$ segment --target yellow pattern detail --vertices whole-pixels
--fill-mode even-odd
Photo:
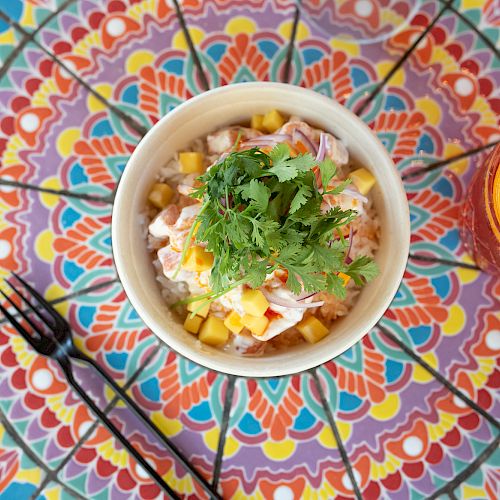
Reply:
[[[11,27],[9,30],[4,33],[0,34],[0,45],[15,45],[16,41],[14,35],[14,31]]]
[[[385,478],[389,475],[394,473],[401,468],[401,461],[391,453],[386,452],[386,458],[384,463],[378,463],[375,461],[371,461],[370,474],[370,479],[377,480]]]
[[[461,283],[464,284],[472,283],[474,281],[479,278],[481,272],[473,269],[459,268],[456,272]],[[466,254],[464,254],[461,260],[462,262],[471,264],[475,264],[472,258]]]
[[[59,196],[54,194],[41,192],[39,196],[41,203],[48,208],[55,207],[58,203],[60,199]],[[62,185],[60,181],[57,177],[50,177],[41,182],[41,187],[58,190],[62,188]]]
[[[488,496],[486,492],[483,488],[479,488],[475,487],[465,484],[463,484],[462,487],[462,492],[461,499],[465,500],[472,499],[488,498]]]
[[[415,365],[413,373],[413,380],[420,382],[427,382],[433,379],[432,375],[420,365]],[[427,353],[422,356],[422,359],[426,361],[432,368],[437,368],[438,361],[434,353]]]
[[[153,53],[147,50],[138,50],[131,54],[127,59],[125,64],[127,73],[133,75],[137,73],[143,67],[152,63],[155,57]]]
[[[14,135],[8,140],[5,152],[4,152],[2,159],[2,163],[4,166],[11,165],[15,165],[21,163],[21,162],[17,153],[20,150],[26,147],[24,142],[18,135]]]
[[[163,476],[164,480],[176,491],[182,494],[191,494],[194,490],[193,485],[193,481],[190,475],[186,474],[180,479],[175,476],[175,467],[171,467]]]
[[[226,441],[224,447],[224,457],[230,457],[232,456],[239,450],[240,446],[239,442],[233,436],[229,435],[226,437]]]
[[[119,451],[114,447],[113,441],[111,438],[100,445],[97,448],[98,453],[106,460],[110,461],[114,465],[118,467],[123,468],[127,466],[127,462],[129,455],[127,451],[123,449]]]
[[[326,448],[331,449],[337,449],[338,445],[333,433],[329,426],[325,425],[322,430],[317,437],[318,441]],[[342,439],[344,439],[343,437],[342,435]],[[344,427],[345,429],[345,424]]]
[[[457,417],[451,414],[440,411],[439,414],[439,418],[436,424],[432,423],[428,423],[427,430],[429,437],[432,442],[436,441],[442,438],[447,432],[453,428],[457,421]]]
[[[447,168],[456,174],[460,175],[467,169],[468,165],[468,159],[464,157],[464,159],[453,161]],[[444,157],[449,158],[460,154],[464,151],[460,144],[454,143],[446,143],[444,151]]]
[[[214,428],[207,431],[203,434],[203,439],[208,448],[213,451],[216,451],[218,447],[219,437],[219,433],[220,435],[218,428]],[[227,440],[226,443],[227,445]]]
[[[383,61],[378,63],[376,67],[378,75],[381,79],[388,75],[390,71],[394,66],[394,61]],[[405,74],[401,67],[391,76],[388,82],[389,85],[398,86],[403,86],[405,82]]]
[[[58,394],[58,395],[46,397],[46,403],[49,408],[55,413],[58,419],[68,425],[72,423],[76,410],[75,406],[70,407],[66,406],[65,400],[66,396],[65,394]]]
[[[442,74],[452,73],[458,71],[459,67],[454,59],[444,48],[439,46],[435,46],[431,58],[433,63],[439,63],[442,69],[441,70]]]
[[[188,46],[183,31],[179,30],[174,36],[172,42],[173,47],[182,50],[188,50]],[[189,32],[194,45],[196,46],[201,43],[204,37],[204,32],[197,28],[189,28]]]
[[[87,101],[87,107],[89,111],[93,112],[97,112],[106,109],[106,105],[97,98],[92,94],[89,94]],[[106,99],[108,99],[112,96],[113,88],[110,84],[101,84],[95,86],[96,92]]]
[[[50,107],[51,105],[48,99],[51,96],[59,94],[59,90],[56,84],[52,78],[43,82],[34,94],[31,102],[32,106],[37,107]]]
[[[54,486],[54,487],[46,489],[42,492],[47,500],[59,500],[61,497],[61,490],[59,486]]]
[[[475,111],[480,114],[481,118],[479,125],[491,125],[492,127],[496,127],[497,114],[494,112],[492,107],[484,97],[478,95],[472,105],[470,111]]]
[[[330,44],[333,49],[343,51],[347,53],[352,56],[358,56],[360,52],[360,46],[354,41],[342,40],[334,38],[330,40]]]
[[[90,33],[83,38],[74,46],[73,50],[73,54],[81,56],[88,58],[91,47],[102,46],[100,34],[98,31],[95,31]]]
[[[398,412],[400,408],[400,398],[395,394],[391,394],[386,397],[384,401],[376,405],[372,405],[369,412],[371,416],[378,420],[385,421],[383,420],[388,420],[394,416]]]
[[[425,115],[427,122],[433,125],[438,125],[441,121],[441,111],[440,107],[436,102],[436,101],[428,97],[424,97],[416,100],[415,103],[415,108],[420,111]]]
[[[241,16],[239,17],[235,17],[226,23],[225,32],[230,35],[236,35],[240,33],[245,33],[250,34],[254,33],[258,30],[254,21],[246,17]]]
[[[72,154],[74,145],[77,140],[80,139],[81,135],[80,129],[76,128],[68,128],[59,134],[56,140],[56,148],[59,154],[62,158],[66,158]]]
[[[18,362],[23,368],[27,369],[31,366],[34,361],[36,356],[32,351],[28,350],[26,343],[21,337],[17,336],[10,337],[10,344]]]
[[[279,442],[275,441],[268,441],[263,444],[262,447],[264,454],[269,458],[273,460],[284,460],[290,457],[294,452],[296,448],[296,442],[289,439],[287,439]]]
[[[455,304],[450,307],[449,312],[448,318],[445,322],[442,327],[442,332],[447,335],[451,336],[455,335],[460,332],[464,326],[466,321],[466,317],[465,312],[461,306]]]
[[[482,8],[484,5],[484,0],[462,0],[461,3],[461,9],[459,10],[465,10],[477,8]]]
[[[332,485],[325,480],[324,480],[318,489],[313,488],[310,484],[307,484],[302,494],[302,500],[327,500],[337,497],[336,492]]]
[[[135,4],[128,8],[127,12],[127,16],[137,21],[140,21],[146,12],[155,13],[156,11],[156,6],[157,0],[144,0],[142,3]]]
[[[17,472],[15,477],[16,481],[24,483],[29,483],[38,485],[41,480],[41,468],[33,468],[31,469],[21,469]]]
[[[380,19],[380,25],[382,26],[386,25],[399,26],[405,22],[405,18],[397,13],[395,9],[389,8],[391,9],[382,9]]]
[[[281,23],[278,29],[279,34],[285,39],[289,40],[292,32],[293,22],[291,21],[286,21]],[[308,27],[300,20],[297,27],[296,38],[297,41],[301,41],[309,37],[310,33]]]
[[[61,297],[65,295],[66,291],[60,285],[54,284],[48,287],[44,294],[45,298],[49,300],[53,300]],[[64,301],[58,303],[53,306],[62,316],[67,316],[68,311],[69,307],[69,301]]]
[[[151,414],[151,419],[157,426],[162,432],[162,433],[168,437],[176,436],[182,429],[182,425],[180,421],[175,419],[170,419],[165,416],[161,411],[157,411]]]
[[[37,24],[34,17],[33,5],[29,2],[24,2],[24,9],[22,18],[20,20],[19,24],[25,28],[36,28]]]

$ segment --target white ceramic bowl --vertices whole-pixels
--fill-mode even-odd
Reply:
[[[372,329],[388,307],[400,284],[408,257],[410,234],[409,211],[406,197],[399,174],[383,146],[370,129],[357,117],[338,103],[313,91],[286,84],[261,82],[237,84],[218,88],[192,98],[163,117],[144,137],[130,158],[119,184],[112,216],[112,240],[114,257],[120,279],[133,306],[150,329],[169,346],[182,355],[208,368],[235,375],[257,377],[279,376],[302,371],[324,363],[345,351]],[[175,320],[163,300],[156,281],[151,259],[141,233],[140,214],[144,209],[148,192],[160,169],[174,153],[184,148],[194,139],[205,135],[223,126],[245,122],[255,113],[262,113],[275,108],[286,114],[300,115],[305,121],[334,134],[343,141],[352,157],[368,168],[378,180],[373,192],[374,201],[381,221],[381,234],[380,247],[375,258],[382,272],[373,282],[364,287],[354,307],[346,317],[334,323],[330,335],[317,344],[305,344],[257,358],[238,357],[208,346],[197,347],[196,337],[185,332],[182,325]]]

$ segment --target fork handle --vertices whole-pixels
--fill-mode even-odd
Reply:
[[[161,431],[147,416],[143,411],[127,394],[106,372],[97,362],[75,347],[68,355],[79,360],[90,364],[107,383],[113,388],[116,393],[130,408],[137,417],[158,437],[168,450],[178,461],[182,463],[185,468],[190,471],[194,478],[209,496],[213,500],[221,500],[220,496],[212,490],[210,486],[203,476],[191,465],[182,453]]]
[[[120,431],[105,414],[98,407],[76,380],[73,375],[73,371],[68,359],[59,359],[59,364],[64,372],[69,383],[85,402],[89,406],[92,411],[109,431],[114,435],[136,460],[149,474],[171,499],[176,500],[180,498],[163,479],[157,472],[136,449],[130,443]]]

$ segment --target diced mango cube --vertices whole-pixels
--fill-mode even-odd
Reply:
[[[198,337],[200,341],[213,346],[217,346],[223,344],[228,341],[229,335],[229,331],[225,325],[223,319],[213,316],[209,316],[203,324]]]
[[[189,271],[198,272],[202,272],[208,270],[212,267],[214,260],[213,253],[205,251],[204,247],[197,246],[193,246],[188,249],[182,267]]]
[[[281,127],[285,122],[285,118],[281,115],[279,111],[275,110],[272,110],[267,113],[264,116],[262,124],[264,129],[269,132],[272,133]]]
[[[200,152],[179,152],[180,172],[187,174],[193,173],[202,173],[204,169],[203,166],[204,154]]]
[[[224,324],[232,333],[237,334],[242,330],[244,326],[242,322],[241,323],[242,318],[241,317],[236,311],[232,311],[224,320]]]
[[[269,323],[269,319],[265,316],[257,317],[249,314],[245,314],[242,318],[241,321],[245,327],[249,329],[253,334],[261,336],[265,331]]]
[[[243,292],[241,299],[241,304],[245,312],[248,314],[259,317],[264,315],[269,306],[269,303],[263,293],[259,290],[248,289]]]
[[[174,191],[168,184],[164,183],[155,183],[152,188],[148,196],[149,202],[157,208],[162,209],[166,207],[169,203],[173,197]]]
[[[339,272],[338,275],[343,281],[344,287],[347,286],[347,285],[351,278],[346,274],[342,272]]]
[[[375,185],[376,181],[375,177],[365,168],[360,168],[350,173],[349,176],[354,184],[358,190],[362,195],[366,195],[371,189]]]
[[[185,330],[186,330],[191,333],[196,334],[197,334],[203,322],[203,318],[199,316],[190,317],[192,316],[189,312],[188,315],[185,320],[184,325]]]
[[[196,312],[196,315],[198,315],[204,318],[206,318],[208,315],[210,307],[210,303],[206,300],[201,299],[188,303],[187,306],[187,310],[191,312]]]
[[[315,316],[310,316],[297,324],[297,328],[302,335],[306,341],[312,344],[316,343],[326,336],[329,332],[328,328],[319,320]]]
[[[251,118],[251,128],[264,132],[265,130],[263,124],[264,115],[257,114],[253,114]]]

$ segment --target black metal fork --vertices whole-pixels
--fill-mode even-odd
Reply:
[[[73,341],[72,332],[68,323],[53,307],[49,302],[21,277],[13,273],[17,279],[37,302],[38,306],[34,304],[9,280],[5,281],[15,293],[29,308],[36,317],[49,329],[50,335],[36,323],[7,294],[0,290],[0,292],[31,328],[32,332],[27,329],[0,303],[0,310],[10,323],[38,353],[56,360],[63,371],[69,383],[108,429],[122,444],[165,492],[171,498],[179,498],[173,490],[129,442],[106,415],[100,410],[73,376],[73,371],[70,358],[82,361],[92,366],[102,378],[130,408],[133,412],[163,443],[167,449],[190,473],[211,499],[219,500],[220,496],[213,492],[209,484],[178,449],[145,414],[140,408],[112,378],[108,375],[98,363],[76,347]]]

